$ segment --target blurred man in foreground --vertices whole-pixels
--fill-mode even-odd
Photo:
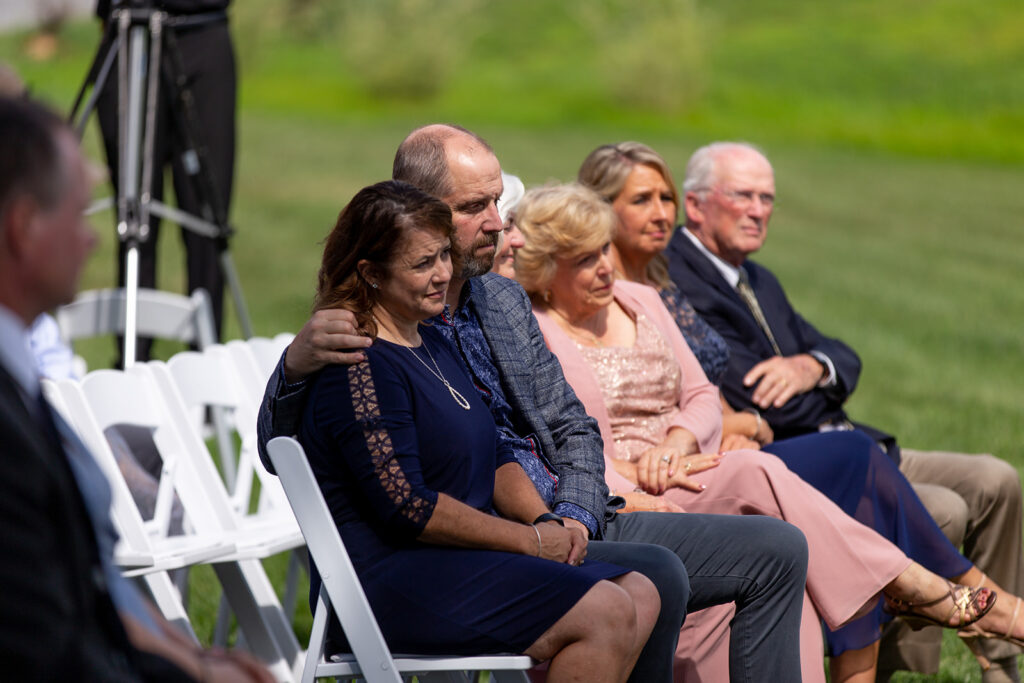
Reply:
[[[91,455],[44,399],[26,333],[37,316],[73,299],[84,261],[96,243],[96,235],[82,217],[91,197],[90,176],[74,135],[56,115],[29,101],[0,98],[0,530],[0,576],[4,589],[0,595],[0,660],[10,680],[167,681],[273,681],[268,672],[245,655],[202,650],[170,626],[113,565],[112,555],[116,534],[109,516],[110,490]]]

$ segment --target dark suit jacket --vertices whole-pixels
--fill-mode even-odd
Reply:
[[[0,588],[0,663],[5,680],[43,681],[75,679],[86,681],[138,681],[135,658],[106,589],[91,522],[67,460],[60,447],[28,409],[12,376],[0,365]]]
[[[819,351],[829,357],[835,365],[837,386],[816,389],[794,397],[781,408],[762,411],[778,439],[816,431],[821,423],[836,419],[847,419],[842,405],[856,387],[861,367],[860,359],[851,348],[839,340],[825,336],[793,309],[777,279],[769,270],[748,259],[743,265],[759,303],[784,356]],[[756,407],[752,401],[753,387],[744,387],[742,379],[754,365],[773,356],[775,352],[747,306],[710,260],[693,245],[680,226],[666,250],[671,278],[701,316],[726,339],[730,349],[729,365],[722,382],[722,389],[727,401],[736,408]]]
[[[605,522],[622,504],[622,498],[610,497],[604,477],[603,444],[596,422],[588,415],[565,379],[559,362],[546,346],[526,293],[518,283],[494,274],[469,279],[469,304],[477,314],[501,377],[504,392],[513,410],[518,434],[536,434],[546,458],[559,474],[559,482],[554,504],[568,501],[592,513],[600,527],[598,537],[602,536]],[[259,450],[262,461],[270,468],[264,445],[274,436],[294,434],[305,402],[305,390],[284,394],[281,380],[281,363],[269,381],[258,419]]]

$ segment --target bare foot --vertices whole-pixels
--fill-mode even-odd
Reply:
[[[987,615],[977,623],[978,627],[997,636],[1007,635],[1018,640],[1024,640],[1024,601],[1003,588],[993,581],[976,567],[972,567],[962,575],[951,578],[956,582],[971,586],[991,588],[998,597],[996,604]]]

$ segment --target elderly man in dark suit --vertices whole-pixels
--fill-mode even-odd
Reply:
[[[1019,595],[1024,587],[1024,565],[1021,558],[1021,485],[1014,468],[993,456],[899,450],[893,437],[872,427],[851,422],[842,406],[856,387],[862,363],[854,351],[840,340],[826,336],[794,310],[777,278],[766,268],[747,258],[763,246],[774,207],[775,183],[772,166],[760,151],[744,143],[715,143],[697,150],[689,161],[683,187],[685,195],[685,225],[674,234],[666,251],[670,276],[701,316],[729,342],[730,361],[721,389],[732,407],[759,412],[780,439],[816,431],[859,428],[874,436],[900,464],[900,468],[951,540],[964,547],[965,555],[998,584]],[[937,670],[939,634],[935,632],[901,645],[898,653],[884,642],[880,670],[910,667],[926,671]],[[1015,646],[997,640],[983,643],[987,656],[998,664],[986,674],[986,681],[1018,681]]]
[[[97,238],[82,216],[90,200],[91,184],[75,136],[57,116],[30,101],[0,97],[0,586],[0,660],[5,679],[31,681],[76,679],[90,681],[186,681],[191,680],[270,681],[271,676],[250,658],[206,652],[174,631],[113,566],[112,555],[116,534],[109,516],[110,493],[103,475],[81,442],[45,401],[28,346],[27,329],[38,315],[74,298],[78,276]]]
[[[770,518],[640,512],[617,514],[623,499],[611,496],[605,483],[601,439],[594,420],[588,416],[565,380],[556,358],[547,350],[526,294],[518,284],[490,272],[502,223],[495,205],[503,190],[499,163],[489,145],[477,136],[456,126],[432,125],[413,131],[397,150],[393,175],[441,198],[451,208],[456,232],[453,249],[462,270],[454,275],[448,288],[448,311],[433,322],[456,343],[499,428],[499,437],[508,444],[546,502],[587,548],[588,556],[640,571],[655,583],[661,596],[662,614],[629,680],[650,682],[671,680],[673,654],[684,612],[733,601],[737,607],[730,652],[731,680],[800,680],[797,630],[807,545],[793,527]],[[261,447],[272,436],[293,433],[303,400],[302,378],[331,362],[359,362],[359,349],[370,341],[355,335],[350,312],[318,311],[283,355],[279,370],[269,381],[259,424]]]

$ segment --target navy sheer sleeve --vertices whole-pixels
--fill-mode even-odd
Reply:
[[[689,302],[673,284],[660,290],[661,297],[683,335],[688,345],[698,360],[705,374],[714,385],[720,386],[722,378],[728,366],[729,356],[729,348],[726,342],[695,310]]]
[[[315,430],[308,433],[326,448],[313,448],[317,456],[310,456],[311,464],[331,505],[332,492],[343,495],[354,505],[348,510],[334,510],[337,522],[351,521],[366,514],[401,536],[414,537],[420,533],[432,514],[438,493],[424,485],[408,384],[380,354],[373,354],[369,361],[348,367],[336,366],[325,369],[317,381],[310,404]],[[323,457],[322,449],[332,454],[331,458]]]

